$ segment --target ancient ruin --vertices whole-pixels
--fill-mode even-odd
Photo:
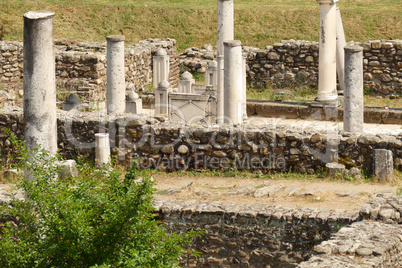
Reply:
[[[106,36],[106,44],[85,43],[68,49],[62,44],[53,45],[53,13],[32,11],[24,14],[24,46],[16,42],[0,41],[0,80],[9,81],[24,78],[24,108],[6,107],[0,110],[0,129],[6,128],[26,140],[29,148],[39,145],[53,154],[60,148],[65,155],[80,155],[94,159],[97,167],[110,163],[111,155],[116,155],[121,165],[128,165],[136,158],[139,168],[169,171],[188,170],[218,170],[233,169],[259,171],[292,171],[310,174],[326,169],[334,176],[361,173],[361,169],[368,170],[381,181],[393,181],[394,167],[402,167],[402,109],[364,109],[363,86],[378,87],[378,95],[401,95],[400,76],[402,41],[346,42],[337,1],[317,0],[320,7],[320,42],[285,40],[264,49],[241,47],[241,40],[234,40],[234,0],[217,0],[217,50],[192,48],[177,56],[175,40],[148,39],[134,45],[124,46],[124,35]],[[402,210],[400,197],[377,195],[359,211],[289,208],[275,205],[269,206],[248,205],[238,206],[216,202],[158,201],[154,208],[158,216],[170,230],[185,231],[195,227],[207,230],[206,235],[195,241],[192,247],[203,252],[199,258],[188,256],[182,259],[182,266],[191,263],[192,267],[238,267],[242,265],[253,267],[320,267],[324,264],[329,267],[355,267],[362,261],[375,267],[401,265]],[[279,86],[297,84],[318,85],[317,98],[308,104],[270,103],[246,100],[247,84],[262,87],[268,80]],[[56,81],[81,80],[60,105],[63,110],[56,110]],[[84,106],[79,99],[80,94],[96,95],[100,100],[93,112],[82,111]],[[1,154],[6,155],[13,150],[7,135],[0,135]],[[192,73],[204,68],[205,83],[195,81]],[[337,89],[344,94],[341,108]],[[147,85],[153,93],[144,92]],[[382,123],[381,127],[366,123]]]

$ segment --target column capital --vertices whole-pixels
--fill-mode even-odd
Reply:
[[[332,4],[330,5],[335,4],[341,0],[316,0],[318,4]]]

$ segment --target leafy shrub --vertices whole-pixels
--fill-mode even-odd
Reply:
[[[152,183],[148,175],[136,169],[135,165],[128,171],[123,179],[117,171],[109,166],[103,166],[98,171],[86,164],[77,167],[81,176],[56,179],[60,165],[56,164],[60,161],[43,150],[32,150],[30,155],[24,148],[23,143],[14,139],[20,149],[19,168],[31,171],[30,179],[21,179],[17,185],[26,195],[27,201],[14,199],[10,205],[3,204],[0,209],[2,226],[0,224],[0,267],[175,267],[179,256],[190,251],[185,248],[197,234],[194,230],[186,234],[169,233],[159,222],[153,219],[153,191]]]

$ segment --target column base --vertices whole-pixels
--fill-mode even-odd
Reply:
[[[316,99],[310,103],[310,106],[312,107],[327,108],[325,107],[332,108],[336,108],[338,107],[340,103],[339,98],[337,98],[337,99],[329,101],[321,101]]]

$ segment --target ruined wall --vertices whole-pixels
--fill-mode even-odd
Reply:
[[[243,47],[243,54],[247,59],[247,80],[250,85],[256,88],[263,88],[269,85],[279,88],[288,86],[301,85],[306,85],[310,87],[317,87],[318,83],[318,67],[319,45],[317,42],[288,40],[283,40],[279,43],[276,43],[263,49],[248,47]],[[367,92],[371,91],[373,95],[391,96],[402,95],[402,40],[377,41],[379,40],[362,43],[355,43],[362,46],[364,50],[364,83]],[[217,56],[205,49],[191,48],[181,55],[182,69],[191,72],[205,72],[208,62],[212,60],[211,56]]]
[[[139,159],[140,167],[165,170],[192,169],[225,169],[233,166],[239,169],[264,170],[270,169],[279,170],[288,170],[312,173],[325,167],[326,163],[337,161],[336,157],[339,153],[339,161],[343,163],[349,168],[356,167],[372,168],[374,149],[384,148],[392,151],[395,165],[402,166],[402,135],[389,133],[352,135],[334,130],[327,129],[319,130],[307,125],[302,131],[294,129],[287,124],[281,125],[270,124],[259,126],[248,125],[247,128],[211,127],[206,126],[190,127],[178,123],[166,122],[163,117],[150,118],[145,115],[132,115],[110,116],[98,112],[86,113],[75,111],[70,112],[58,111],[58,146],[68,155],[86,154],[92,158],[94,157],[94,134],[100,132],[109,132],[111,141],[112,152],[118,156],[120,160],[128,162],[134,157]],[[0,145],[3,155],[7,154],[11,147],[5,145],[7,137],[3,132],[5,127],[10,129],[22,137],[23,131],[22,109],[3,108],[0,112]]]
[[[89,95],[93,90],[99,91],[105,87],[106,83],[106,43],[98,43],[82,42],[76,45],[72,45],[64,41],[55,41],[56,76],[59,86],[68,85],[64,87],[82,92],[87,91]],[[170,80],[171,84],[176,85],[179,78],[180,66],[178,58],[176,54],[176,41],[173,39],[147,39],[133,45],[129,45],[125,47],[126,79],[126,83],[133,83],[139,88],[143,88],[152,82],[152,58],[157,49],[161,48],[165,48],[170,56],[170,69],[171,73]],[[20,81],[23,77],[23,44],[19,42],[0,41],[0,81],[5,82]]]
[[[156,211],[159,215],[158,219],[162,221],[169,230],[184,232],[191,229],[198,230],[205,230],[205,234],[193,241],[192,248],[200,252],[199,258],[185,256],[181,263],[183,267],[296,267],[299,263],[308,259],[311,255],[315,246],[326,240],[341,228],[359,219],[358,211],[334,210],[284,207],[276,205],[242,205],[230,203],[216,202],[174,201],[158,201]]]

